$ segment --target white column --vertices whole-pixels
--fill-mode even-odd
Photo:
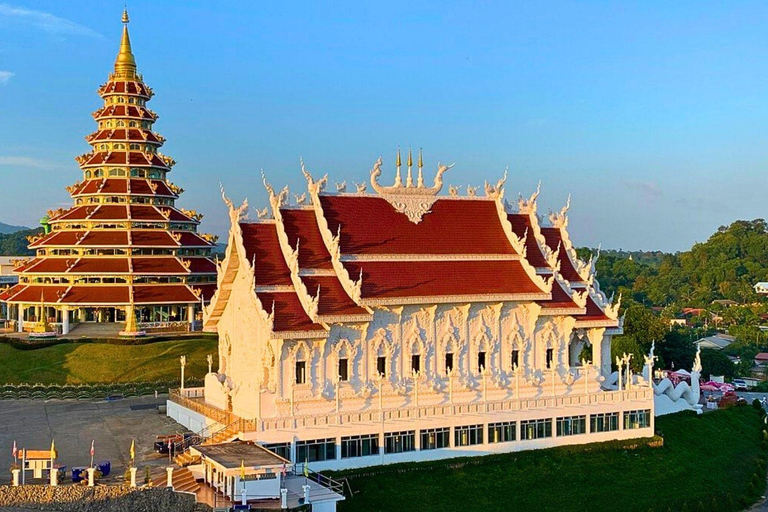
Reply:
[[[136,467],[131,467],[130,470],[130,487],[133,488],[137,487],[136,481],[137,469]]]
[[[281,509],[286,509],[288,508],[287,499],[287,495],[288,489],[284,488],[280,490],[281,498]]]
[[[187,314],[188,322],[190,327],[190,331],[192,331],[192,327],[195,320],[195,308],[194,304],[189,304],[187,307]]]
[[[23,305],[19,304],[17,306],[18,319],[17,332],[23,332],[23,325],[24,321],[23,316],[24,309]]]
[[[20,480],[20,470],[18,469],[14,469],[10,472],[12,472],[13,478],[13,486],[19,486]]]
[[[304,497],[304,503],[309,505],[310,501],[310,485],[304,485],[302,486]]]
[[[70,330],[69,315],[69,310],[67,306],[63,306],[61,310],[62,320],[62,335],[68,334]]]
[[[95,485],[95,468],[91,467],[87,468],[88,478],[88,486],[90,487],[94,487]]]
[[[50,470],[50,485],[55,488],[58,484],[58,469],[52,467]]]
[[[174,468],[172,467],[166,467],[167,477],[167,487],[173,487],[173,472]]]

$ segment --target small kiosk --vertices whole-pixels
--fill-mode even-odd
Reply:
[[[24,472],[32,470],[34,479],[42,479],[45,471],[51,469],[52,458],[50,450],[34,450],[24,449],[22,452],[22,459],[23,465],[22,469]]]

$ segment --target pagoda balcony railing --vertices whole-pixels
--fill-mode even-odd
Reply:
[[[515,411],[575,406],[595,405],[624,402],[629,400],[640,401],[653,401],[653,390],[648,387],[638,387],[629,390],[613,391],[602,391],[586,394],[571,394],[562,396],[495,400],[461,403],[386,408],[382,410],[374,408],[362,411],[336,412],[316,414],[285,416],[274,418],[246,419],[240,418],[237,429],[241,432],[260,432],[273,430],[320,426],[332,426],[355,423],[389,421],[430,417],[444,417],[462,414],[475,414],[492,412]],[[205,416],[223,425],[228,425],[237,420],[237,416],[205,403],[201,388],[183,390],[189,397],[185,396],[178,390],[171,390],[170,399],[180,405]]]

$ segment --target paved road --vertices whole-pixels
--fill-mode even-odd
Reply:
[[[90,461],[89,453],[91,441],[95,440],[95,461],[108,460],[112,461],[112,474],[121,477],[129,462],[129,449],[132,437],[136,439],[136,464],[140,468],[167,464],[167,458],[153,452],[154,435],[167,434],[183,431],[182,427],[164,415],[158,414],[153,405],[164,402],[164,398],[142,397],[103,402],[22,400],[14,401],[0,401],[0,467],[9,467],[13,460],[11,456],[14,439],[19,448],[40,449],[49,449],[53,437],[58,454],[58,463],[70,467],[88,465]],[[11,477],[7,471],[0,471],[0,483],[8,483]]]

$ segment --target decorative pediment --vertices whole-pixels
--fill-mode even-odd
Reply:
[[[422,164],[421,155],[419,155],[419,162],[417,183],[414,185],[411,172],[411,166],[409,165],[405,184],[403,184],[400,170],[399,151],[398,153],[397,172],[394,184],[388,187],[381,186],[378,181],[381,174],[382,158],[378,159],[371,171],[371,184],[373,188],[379,195],[390,203],[397,211],[406,215],[410,221],[416,224],[420,223],[424,215],[430,212],[432,206],[437,200],[443,184],[442,175],[453,166],[438,165],[438,170],[432,187],[426,187],[423,183]]]

